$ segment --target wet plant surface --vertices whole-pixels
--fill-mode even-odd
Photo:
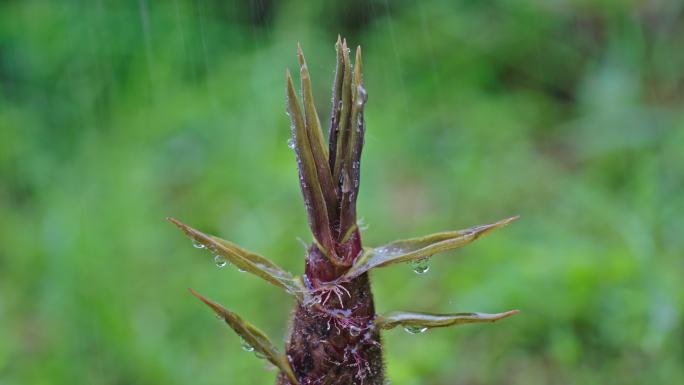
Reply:
[[[302,49],[298,46],[299,71],[303,109],[289,71],[286,75],[287,113],[291,121],[291,136],[287,146],[296,152],[299,180],[313,241],[306,245],[305,274],[294,276],[266,258],[220,238],[199,231],[173,218],[168,218],[191,238],[194,246],[211,252],[217,267],[222,268],[233,263],[240,272],[249,272],[290,293],[296,301],[285,352],[281,353],[263,332],[223,306],[190,289],[191,293],[206,304],[242,338],[243,349],[266,359],[279,369],[277,385],[323,385],[328,384],[351,385],[386,385],[380,330],[402,327],[410,334],[420,334],[432,328],[472,323],[492,322],[517,314],[517,309],[497,314],[470,313],[436,314],[398,311],[385,314],[376,314],[369,274],[370,269],[401,263],[409,263],[416,274],[428,273],[430,257],[463,246],[494,230],[509,224],[515,217],[458,231],[447,231],[420,237],[394,241],[376,248],[363,247],[361,240],[361,232],[356,213],[356,203],[361,182],[360,162],[366,128],[364,110],[368,97],[363,81],[361,46],[357,47],[353,64],[347,42],[339,38],[336,44],[337,58],[332,93],[332,105],[327,145],[314,101],[309,71]]]

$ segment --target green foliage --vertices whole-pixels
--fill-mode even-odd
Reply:
[[[334,3],[180,1],[166,2],[59,2],[7,1],[0,5],[0,354],[0,384],[92,383],[187,384],[250,384],[271,382],[273,374],[239,348],[239,339],[209,315],[204,318],[183,288],[203,283],[208,297],[219,298],[272,336],[284,336],[283,322],[291,306],[289,295],[233,269],[208,269],[206,250],[188,260],[192,247],[162,220],[170,213],[210,233],[222,235],[272,258],[287,271],[300,272],[303,252],[295,238],[308,236],[291,150],[286,147],[289,123],[283,111],[282,76],[298,39],[307,49],[315,98],[329,98],[331,43],[339,32],[364,45],[364,81],[371,92],[366,110],[367,132],[359,210],[369,225],[364,241],[373,246],[400,234],[423,234],[473,223],[505,213],[523,215],[518,224],[456,252],[465,258],[433,258],[431,272],[417,277],[408,266],[393,266],[373,272],[379,313],[419,303],[417,311],[497,310],[514,306],[523,312],[500,327],[443,328],[412,336],[395,329],[385,333],[388,376],[397,384],[511,383],[516,384],[671,384],[684,377],[682,268],[684,215],[684,117],[682,110],[684,67],[682,4],[674,1],[487,1],[359,2],[358,10],[341,12]]]

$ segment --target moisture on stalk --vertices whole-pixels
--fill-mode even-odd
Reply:
[[[414,264],[417,273],[427,272],[426,260],[433,255],[463,246],[517,218],[513,217],[463,230],[441,232],[425,236],[394,241],[379,247],[363,247],[356,215],[356,204],[360,183],[360,162],[365,130],[364,110],[368,96],[363,83],[361,49],[357,47],[353,65],[346,40],[338,39],[336,70],[332,88],[332,109],[326,143],[314,102],[309,72],[302,50],[298,46],[299,72],[302,101],[298,96],[290,72],[286,73],[287,112],[291,120],[291,145],[296,153],[299,181],[312,234],[312,242],[307,246],[304,275],[293,275],[263,256],[244,249],[229,241],[199,231],[175,219],[168,218],[191,238],[197,247],[206,248],[214,254],[218,265],[232,264],[242,271],[249,272],[294,296],[295,308],[284,353],[280,352],[263,332],[223,306],[191,290],[192,294],[205,303],[243,339],[243,346],[270,361],[279,371],[276,383],[280,385],[361,385],[385,385],[380,330],[401,327],[412,333],[419,333],[431,328],[479,322],[491,322],[516,314],[516,310],[493,314],[477,313],[438,314],[407,312],[376,313],[369,277],[371,269],[407,262]]]

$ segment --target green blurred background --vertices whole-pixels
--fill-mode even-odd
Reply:
[[[310,64],[322,120],[327,121],[337,33],[363,46],[369,104],[359,214],[368,226],[363,238],[367,245],[449,229],[463,228],[520,213],[521,220],[463,249],[433,258],[430,273],[418,277],[408,265],[381,269],[372,274],[378,311],[497,312],[519,307],[522,314],[498,323],[439,329],[415,336],[398,329],[385,332],[387,370],[393,384],[674,384],[684,379],[684,108],[684,4],[680,1],[502,0],[209,1],[2,1],[0,4],[0,384],[270,384],[276,373],[239,347],[239,339],[185,290],[189,286],[226,305],[263,329],[282,347],[292,302],[287,295],[253,277],[213,266],[209,253],[198,250],[164,218],[170,215],[268,256],[295,273],[303,270],[303,250],[297,238],[310,241],[298,185],[293,152],[286,146],[290,126],[284,111],[284,70],[296,68],[295,42],[301,41]]]

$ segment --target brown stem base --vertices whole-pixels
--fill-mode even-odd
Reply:
[[[318,303],[322,306],[310,306],[299,304],[294,313],[289,341],[286,348],[287,357],[302,385],[384,385],[384,369],[379,331],[372,326],[375,310],[368,275],[365,274],[344,285],[342,289],[336,291],[324,290],[317,293]],[[293,385],[282,375],[277,378],[276,385]]]

